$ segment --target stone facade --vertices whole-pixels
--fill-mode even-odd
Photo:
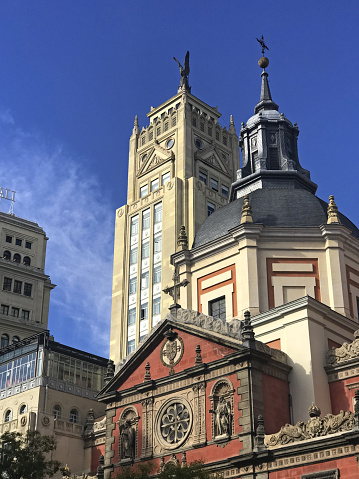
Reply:
[[[33,222],[8,214],[0,212],[0,286],[1,290],[0,319],[1,348],[11,343],[25,338],[36,332],[47,329],[50,294],[55,285],[51,283],[50,278],[45,273],[45,262],[47,238],[43,229]]]

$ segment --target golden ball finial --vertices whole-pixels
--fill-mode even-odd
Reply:
[[[266,69],[264,68],[268,67],[269,63],[269,59],[266,57],[264,56],[259,59],[258,64],[261,68]]]

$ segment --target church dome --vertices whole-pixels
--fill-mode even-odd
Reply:
[[[302,189],[287,189],[258,189],[249,194],[249,200],[252,210],[253,222],[261,224],[268,227],[281,227],[285,228],[306,227],[318,227],[323,224],[327,224],[327,210],[328,204],[309,191]],[[240,225],[243,202],[243,197],[231,202],[211,215],[207,219],[200,227],[194,239],[193,247],[197,247],[219,238],[225,235],[232,229]],[[359,230],[347,217],[339,213],[341,224],[348,228],[355,237],[359,239]]]
[[[269,121],[274,121],[283,120],[293,127],[292,123],[282,114],[280,113],[276,110],[265,110],[263,109],[257,113],[252,116],[247,122],[246,127],[250,128],[257,124],[260,120],[261,119],[265,119]]]

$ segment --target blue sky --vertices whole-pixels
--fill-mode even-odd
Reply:
[[[58,341],[105,356],[108,352],[114,220],[115,209],[126,203],[128,142],[136,113],[141,127],[147,124],[146,113],[176,93],[180,78],[173,55],[183,61],[186,50],[190,51],[192,93],[212,106],[217,106],[222,114],[221,125],[228,125],[232,113],[237,128],[252,115],[260,94],[260,71],[257,62],[261,52],[255,37],[263,35],[270,49],[269,81],[273,98],[288,118],[300,126],[299,153],[302,166],[310,170],[313,181],[319,184],[318,195],[325,200],[333,193],[340,210],[359,225],[357,186],[359,173],[357,143],[359,89],[358,84],[357,35],[359,19],[359,3],[355,1],[287,1],[277,0],[255,1],[181,1],[43,0],[13,0],[0,2],[0,153],[1,177],[0,185],[17,191],[15,214],[39,222],[49,237],[46,270],[57,287],[52,293],[49,326]]]

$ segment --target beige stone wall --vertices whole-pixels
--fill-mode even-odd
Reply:
[[[0,285],[1,295],[0,318],[0,335],[7,334],[11,343],[14,337],[22,339],[34,333],[47,328],[50,292],[54,287],[44,270],[45,262],[47,238],[45,232],[35,223],[0,212]],[[4,290],[4,278],[10,278],[12,282],[10,291]],[[32,285],[31,297],[24,294],[25,282]],[[22,282],[20,292],[14,292],[14,281]],[[10,252],[10,261],[3,258],[5,252]],[[14,261],[15,255],[20,255],[20,263]],[[30,266],[23,264],[25,258],[29,258]],[[11,238],[11,242],[7,241],[7,237]],[[17,313],[12,309],[17,307]]]
[[[191,246],[196,231],[207,217],[207,202],[212,203],[217,210],[229,201],[222,191],[222,186],[229,188],[234,179],[239,162],[238,140],[233,126],[228,130],[218,125],[219,114],[217,109],[210,107],[192,95],[180,93],[149,113],[149,125],[141,130],[135,123],[129,146],[128,204],[117,210],[116,217],[110,351],[110,356],[116,362],[127,354],[127,326],[129,283],[130,226],[132,217],[137,214],[141,217],[143,210],[151,208],[151,221],[150,238],[153,238],[153,208],[156,203],[162,201],[162,268],[161,289],[172,283],[173,268],[170,263],[170,258],[177,248],[177,239],[181,225],[185,225],[189,244]],[[148,332],[152,326],[152,267],[153,245],[150,241],[149,296]],[[136,345],[142,330],[140,324],[140,292],[137,291]],[[167,313],[172,298],[161,293],[161,318]],[[199,180],[199,171],[207,175],[207,186]],[[147,184],[148,192],[144,197],[140,198],[140,189]],[[218,182],[218,192],[213,189],[210,182],[211,178]],[[169,173],[171,180],[163,185],[163,176]],[[158,179],[158,188],[151,192],[151,184]],[[141,264],[139,243],[138,275]],[[169,148],[168,140],[173,140],[173,145]]]
[[[38,430],[41,434],[54,436],[58,445],[52,456],[64,464],[68,464],[72,473],[82,474],[82,472],[90,472],[91,458],[90,450],[84,449],[83,435],[89,410],[93,409],[96,417],[102,416],[105,412],[105,406],[94,399],[90,399],[40,386],[1,400],[0,405],[0,433],[7,431],[17,431],[24,432],[28,429]],[[76,409],[79,413],[79,418],[77,424],[70,421],[70,409]],[[61,405],[62,415],[60,419],[54,419],[53,410],[55,405]],[[5,412],[10,409],[12,414],[10,422],[5,422]],[[27,409],[24,414],[20,414],[21,407],[25,405]],[[57,477],[62,477],[60,473]]]

